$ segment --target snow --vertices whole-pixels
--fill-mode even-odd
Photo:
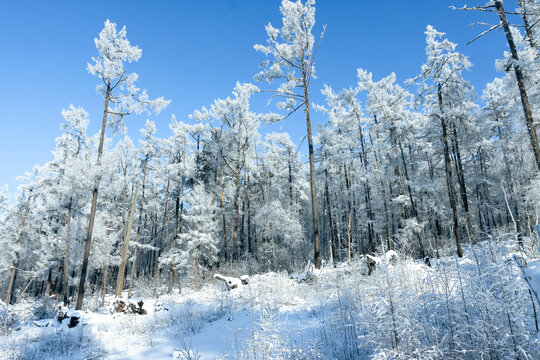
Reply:
[[[467,257],[459,260],[452,256],[433,261],[430,268],[422,262],[406,258],[394,251],[376,256],[376,268],[371,275],[367,275],[365,257],[333,267],[328,265],[319,270],[307,266],[305,272],[295,275],[272,272],[249,276],[249,282],[229,291],[221,280],[209,279],[197,288],[186,285],[181,292],[162,295],[155,299],[137,297],[123,300],[132,303],[143,301],[147,315],[113,313],[114,296],[106,296],[104,307],[96,307],[95,311],[67,311],[67,316],[80,316],[80,324],[73,328],[68,328],[69,318],[60,323],[52,317],[31,321],[25,320],[0,335],[0,359],[73,359],[78,358],[133,359],[249,359],[255,352],[261,358],[283,359],[287,358],[306,359],[347,358],[344,354],[350,351],[349,358],[393,358],[400,354],[388,349],[381,339],[388,339],[389,305],[392,300],[400,336],[408,337],[422,332],[431,320],[437,327],[430,328],[428,337],[441,335],[441,339],[446,338],[443,322],[446,316],[451,316],[457,333],[463,310],[457,303],[461,297],[460,283],[469,277],[476,282],[481,279],[498,293],[497,283],[488,283],[488,279],[498,277],[497,269],[476,279],[477,265],[489,270],[489,263],[475,262],[471,248],[466,248]],[[479,290],[465,288],[468,310],[473,315],[472,306],[490,306],[494,316],[504,304],[491,297],[475,299],[471,297]],[[529,259],[525,272],[534,291],[540,291],[540,259]],[[506,252],[501,263],[505,266],[513,266],[509,272],[503,268],[511,281],[520,281],[520,272],[511,252]],[[521,304],[517,294],[526,287],[517,287],[512,301],[511,316],[529,311],[530,297]],[[444,350],[428,344],[424,348],[419,342],[417,351],[440,357]],[[525,331],[522,327],[533,325],[516,319],[514,332]],[[529,338],[524,351],[540,348],[533,338]],[[479,247],[475,254],[486,260],[486,247]],[[445,314],[446,306],[454,307],[455,314]],[[444,297],[453,295],[452,301],[445,305]],[[241,283],[240,278],[224,277],[229,280]],[[502,328],[500,338],[508,340]],[[308,273],[310,281],[301,281]],[[3,309],[16,309],[3,304]],[[483,299],[490,302],[474,304]]]
[[[531,287],[531,289],[538,299],[540,295],[540,260],[536,260],[534,261],[530,261],[528,264],[526,269],[524,269],[525,273],[528,278],[528,282]]]
[[[314,296],[308,284],[300,284],[289,279],[285,274],[269,273],[254,276],[248,285],[242,285],[230,291],[225,290],[222,282],[215,282],[197,291],[185,290],[182,295],[164,295],[158,300],[144,299],[144,308],[148,310],[148,315],[139,315],[112,313],[112,303],[115,299],[111,296],[105,299],[109,305],[94,312],[68,312],[68,316],[81,316],[81,325],[71,329],[67,328],[68,318],[60,324],[54,319],[43,319],[35,322],[40,326],[26,325],[9,335],[10,345],[2,341],[0,357],[8,359],[19,350],[26,347],[24,354],[43,352],[43,358],[67,359],[92,355],[104,356],[109,359],[161,359],[182,358],[189,351],[203,359],[227,358],[236,354],[253,332],[260,330],[261,320],[266,316],[276,322],[274,331],[285,334],[293,342],[299,342],[301,335],[320,326],[312,303],[305,300]],[[290,296],[291,292],[296,294],[300,292],[311,296]],[[58,350],[63,347],[68,350],[62,356]],[[51,349],[48,344],[58,343],[57,349]],[[130,299],[131,303],[141,299]]]

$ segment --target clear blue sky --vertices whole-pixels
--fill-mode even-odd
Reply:
[[[253,50],[253,45],[266,41],[265,25],[269,22],[278,27],[281,19],[278,0],[208,0],[188,1],[142,0],[120,1],[27,1],[1,0],[0,9],[0,185],[8,183],[12,192],[18,183],[13,179],[34,166],[51,160],[55,137],[60,134],[61,110],[71,104],[84,107],[90,114],[90,134],[98,130],[102,108],[101,100],[94,90],[98,80],[86,72],[86,64],[96,53],[93,41],[107,19],[127,28],[128,40],[144,50],[141,60],[127,68],[139,74],[139,87],[148,89],[149,95],[173,100],[169,107],[155,118],[159,136],[168,136],[168,124],[172,113],[182,120],[195,110],[231,93],[236,81],[250,82],[264,56]],[[494,60],[502,56],[506,39],[501,32],[493,33],[471,45],[463,45],[483,29],[466,26],[477,20],[496,22],[493,14],[451,11],[449,5],[464,5],[462,0],[386,0],[372,1],[350,0],[318,0],[316,33],[327,23],[327,31],[319,52],[317,67],[318,80],[312,83],[313,101],[321,103],[320,88],[326,83],[338,89],[356,84],[356,68],[361,67],[373,73],[376,80],[395,71],[400,82],[417,74],[424,59],[424,31],[427,23],[446,33],[450,40],[459,43],[459,50],[469,56],[474,65],[472,71],[466,75],[480,94],[485,83],[495,78]],[[298,116],[288,120],[280,129],[290,133],[297,144],[305,133],[305,121]],[[146,118],[129,116],[126,120],[130,136],[136,137]],[[314,113],[314,122],[324,121],[322,113]],[[256,104],[257,110],[264,111],[263,105]],[[270,130],[280,131],[277,126]],[[268,110],[276,111],[272,105]]]

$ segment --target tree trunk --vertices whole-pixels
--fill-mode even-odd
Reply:
[[[16,271],[18,264],[18,259],[19,255],[17,251],[13,262],[10,275],[8,287],[6,294],[5,303],[8,304],[10,303],[16,275]],[[29,211],[30,197],[27,200],[25,209],[21,223],[19,229],[20,233],[17,241],[17,245],[21,243],[23,234],[23,229],[25,225],[27,216]]]
[[[472,243],[474,239],[473,229],[472,229],[470,217],[469,204],[467,192],[464,172],[459,145],[456,127],[455,124],[452,124],[453,136],[453,153],[454,151],[456,162],[455,160],[456,173],[460,189],[460,195],[466,217],[466,223],[469,243]]]
[[[130,280],[128,292],[128,297],[131,298],[132,294],[132,290],[133,286],[135,269],[137,257],[138,247],[137,241],[136,240],[134,250],[132,263],[130,275]]]
[[[440,118],[442,130],[442,139],[444,147],[444,154],[446,169],[447,187],[448,185],[449,198],[451,205],[453,216],[453,226],[458,258],[459,257],[463,257],[463,254],[460,242],[460,232],[459,225],[456,202],[456,195],[453,180],[451,160],[449,150],[447,127],[444,117],[442,94],[441,84],[437,84],[438,90],[438,98],[440,113]]]
[[[69,277],[69,252],[70,244],[71,222],[72,206],[71,201],[68,208],[67,220],[66,241],[66,245],[64,255],[64,277],[63,298],[64,306],[67,306],[68,302]]]
[[[222,221],[222,239],[223,257],[226,262],[228,257],[227,248],[227,240],[226,219],[225,205],[224,196],[224,184],[223,173],[221,173],[221,189],[222,187],[221,195],[221,199]]]
[[[398,141],[398,145],[400,150],[401,159],[402,161],[405,179],[410,202],[411,202],[411,216],[416,218],[418,223],[421,223],[420,215],[418,213],[414,199],[412,194],[412,190],[410,186],[410,181],[406,162],[402,144],[401,141]],[[419,244],[420,256],[423,260],[426,260],[426,255],[422,238],[419,233],[415,230],[414,232]]]
[[[235,211],[234,223],[233,236],[233,252],[232,257],[235,262],[238,257],[238,251],[237,247],[238,243],[239,223],[239,208],[240,186],[240,169],[237,169],[236,176],[236,187],[234,203]]]
[[[513,37],[510,31],[509,25],[507,21],[502,2],[499,0],[493,0],[504,31],[514,62],[513,66],[514,68],[519,90],[529,136],[534,156],[536,161],[537,169],[540,170],[540,148],[530,105],[523,75],[521,67],[518,62],[519,61],[518,54]]]
[[[331,238],[331,244],[330,248],[331,252],[331,256],[334,267],[336,266],[336,240],[334,226],[332,216],[332,211],[329,197],[328,180],[327,182],[328,177],[328,173],[326,168],[325,170],[325,194],[326,202],[328,210],[329,222]]]
[[[171,246],[171,250],[176,249],[176,240],[180,231],[181,223],[181,218],[183,210],[183,199],[181,202],[179,198],[183,197],[184,188],[184,184],[185,178],[182,176],[180,192],[176,199],[175,214],[175,223],[174,228],[173,241]],[[170,293],[172,290],[174,279],[174,266],[172,263],[169,272],[169,277],[168,292]]]
[[[522,10],[522,13],[521,13],[525,30],[527,39],[531,48],[532,48],[536,50],[537,49],[536,45],[534,41],[533,26],[537,25],[536,24],[535,22],[531,27],[529,20],[527,16],[528,11],[526,7],[526,1],[528,0],[518,0],[518,2]]]
[[[321,263],[319,237],[319,229],[317,207],[316,185],[315,180],[315,174],[314,153],[311,126],[309,98],[307,83],[308,81],[306,71],[303,72],[304,94],[304,102],[306,118],[308,145],[310,169],[310,185],[311,189],[312,211],[313,228],[314,246],[314,264],[316,269],[320,269]]]
[[[124,237],[124,241],[121,258],[121,262],[118,273],[116,287],[116,297],[121,297],[124,286],[125,276],[125,270],[127,263],[127,256],[129,248],[129,244],[133,222],[136,203],[138,192],[138,187],[137,187],[134,194],[132,199],[127,228],[126,228]]]
[[[352,196],[350,188],[350,182],[346,164],[343,164],[344,172],[347,191],[347,199],[348,199],[347,203],[348,207],[347,228],[347,240],[348,260],[349,265],[352,260],[352,205],[351,196]]]
[[[245,218],[246,212],[245,210],[246,204],[247,188],[242,191],[242,205],[240,225],[239,242],[240,242],[239,249],[241,256],[245,253],[246,244],[245,237]],[[245,181],[244,184],[245,186]]]
[[[167,248],[169,245],[169,239],[170,217],[170,202],[171,198],[170,185],[170,178],[167,183],[167,187],[166,191],[167,195],[166,212],[165,221],[165,240],[163,246],[163,253],[167,252]],[[159,282],[160,272],[156,267],[156,277],[155,282],[156,280],[156,286]],[[159,258],[159,253],[158,256]]]
[[[141,229],[143,226],[143,215],[145,196],[145,192],[147,172],[149,157],[147,153],[144,161],[143,176],[142,185],[141,200],[139,206],[138,223],[135,241],[135,246],[130,276],[130,282],[128,292],[128,297],[132,297],[132,291],[134,280],[134,276],[136,267],[136,263],[138,250],[138,245],[140,237]],[[146,214],[144,221],[146,226]]]
[[[87,234],[81,271],[78,294],[76,305],[76,310],[81,310],[82,308],[85,291],[86,280],[87,276],[93,230],[97,207],[99,180],[99,178],[95,180],[94,188],[92,192],[92,201]],[[107,86],[104,105],[104,109],[100,134],[100,139],[98,149],[96,169],[100,166],[103,150],[109,103],[111,92],[111,85],[109,82]]]
[[[361,162],[363,166],[366,177],[364,182],[365,192],[365,200],[367,208],[368,222],[368,247],[370,254],[373,250],[374,238],[373,222],[374,224],[374,216],[372,208],[369,182],[367,178],[368,170],[368,163],[367,152],[365,148],[365,141],[363,133],[362,126],[359,114],[356,114],[357,121],[358,125],[359,133],[361,148]]]
[[[383,198],[383,207],[385,219],[386,240],[387,248],[388,250],[392,249],[391,242],[392,235],[391,232],[390,222],[388,214],[388,203],[386,195],[385,185],[382,179],[383,178],[379,178],[379,182],[381,194]],[[376,150],[374,150],[374,154],[376,166],[377,169],[380,173],[381,166],[380,153]],[[375,249],[370,247],[370,254],[372,255]],[[370,142],[373,147],[373,140],[370,136]],[[378,117],[374,116],[374,122],[377,123],[377,118]],[[379,138],[378,133],[375,134],[377,139]]]
[[[293,204],[293,190],[292,175],[291,156],[290,151],[288,154],[289,158],[288,161],[288,171],[289,191],[289,202],[290,206],[289,209],[292,210]]]
[[[106,294],[107,286],[108,264],[104,266],[103,278],[102,297],[101,306],[103,307]]]
[[[248,249],[248,253],[252,255],[252,245],[251,234],[252,236],[251,229],[251,218],[250,197],[250,184],[249,175],[247,175],[247,231]]]

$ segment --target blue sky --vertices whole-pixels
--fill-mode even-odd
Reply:
[[[157,123],[159,136],[168,136],[168,124],[172,113],[181,121],[196,109],[229,95],[237,81],[250,82],[264,56],[253,49],[253,45],[266,41],[265,24],[270,22],[278,28],[281,19],[278,0],[258,0],[138,1],[14,1],[2,0],[0,5],[0,185],[7,183],[12,191],[18,183],[13,179],[34,166],[51,160],[55,137],[60,134],[61,110],[71,104],[84,107],[90,114],[90,134],[98,130],[102,108],[101,100],[94,90],[98,80],[86,72],[86,65],[96,53],[93,41],[107,19],[127,28],[128,40],[144,50],[140,62],[129,65],[127,69],[140,75],[138,85],[154,97],[162,96],[173,101],[159,116],[150,117]],[[504,33],[496,32],[468,46],[464,45],[484,28],[466,26],[475,21],[496,22],[495,15],[449,10],[450,5],[462,6],[465,1],[429,0],[402,1],[392,0],[367,1],[357,0],[318,0],[316,34],[325,23],[328,30],[320,47],[317,68],[318,79],[312,83],[312,102],[321,103],[320,90],[325,83],[337,89],[356,84],[356,69],[360,67],[372,72],[376,80],[394,71],[400,82],[417,74],[424,59],[424,31],[427,23],[446,33],[449,40],[459,43],[458,50],[469,56],[474,65],[466,77],[480,93],[485,83],[500,75],[495,72],[494,59],[501,57],[505,47]],[[288,131],[298,144],[305,133],[305,120],[300,113],[268,131]],[[147,117],[129,116],[126,120],[129,135],[135,138]],[[266,110],[262,96],[253,103],[257,111],[275,111],[273,104]],[[314,123],[325,121],[323,114],[314,112]]]

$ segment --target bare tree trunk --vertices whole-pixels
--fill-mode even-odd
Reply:
[[[251,228],[251,218],[250,197],[250,184],[249,175],[247,175],[247,231],[248,249],[248,253],[252,255],[252,242],[251,235],[252,237]]]
[[[134,250],[132,263],[130,275],[130,281],[128,291],[128,297],[131,298],[132,294],[132,290],[133,286],[135,269],[137,257],[138,247],[137,241],[135,241],[135,246]]]
[[[306,118],[308,145],[310,169],[310,185],[311,189],[312,211],[313,227],[314,249],[314,264],[316,269],[320,269],[321,265],[320,247],[319,240],[319,229],[317,207],[317,202],[315,176],[314,153],[311,126],[310,110],[308,88],[308,83],[307,74],[304,67],[303,75],[304,93],[304,102]]]
[[[398,144],[400,151],[401,158],[403,166],[405,180],[406,182],[406,186],[411,204],[411,216],[416,218],[418,223],[421,223],[420,215],[418,213],[414,199],[412,194],[412,190],[410,186],[410,182],[407,165],[401,141],[398,141]],[[421,235],[415,230],[414,232],[419,244],[420,255],[423,260],[426,261],[426,255],[424,246]]]
[[[245,238],[245,221],[246,213],[245,209],[246,205],[247,187],[242,190],[242,208],[241,212],[242,212],[239,229],[240,229],[239,238],[240,246],[239,244],[240,249],[239,250],[241,255],[245,254],[246,243]],[[244,180],[244,185],[246,184]]]
[[[379,181],[380,189],[383,199],[383,205],[385,220],[386,240],[387,248],[388,250],[392,249],[391,242],[391,229],[390,222],[388,214],[388,203],[386,195],[385,185],[381,178]],[[374,150],[374,154],[376,167],[379,172],[381,168],[381,160],[379,160],[380,156],[377,150]],[[370,250],[370,254],[373,254],[374,246]],[[377,123],[377,118],[378,117],[374,116],[374,122]],[[371,144],[373,147],[373,141],[370,137]],[[379,137],[377,133],[376,133],[377,140]]]
[[[83,259],[79,284],[78,295],[76,305],[76,310],[81,310],[82,308],[85,291],[86,280],[87,276],[93,230],[97,206],[99,179],[94,179],[95,182],[92,194],[92,198],[90,215]],[[111,85],[109,82],[107,86],[104,105],[104,109],[100,134],[100,139],[98,149],[96,169],[100,165],[103,152],[106,125],[107,121],[108,109],[111,92]]]
[[[533,152],[538,170],[540,170],[540,148],[533,117],[526,89],[524,78],[521,67],[518,62],[519,60],[517,49],[507,21],[502,2],[499,0],[494,0],[494,4],[501,22],[514,62],[513,66],[514,68],[519,90],[529,136]]]
[[[106,294],[107,284],[108,266],[109,265],[105,265],[104,267],[103,278],[102,297],[101,306],[103,307]]]
[[[522,13],[521,13],[523,21],[527,39],[531,48],[535,49],[536,50],[537,49],[536,45],[534,41],[533,28],[536,24],[535,22],[531,27],[529,20],[527,16],[527,13],[526,0],[518,0],[519,5],[522,9]]]
[[[223,256],[225,261],[227,261],[228,256],[227,249],[227,240],[226,219],[225,205],[224,196],[224,184],[223,173],[221,173],[221,189],[222,187],[221,195],[221,199],[222,221],[222,240]]]
[[[238,248],[237,250],[239,227],[239,208],[240,186],[240,169],[237,169],[236,176],[236,187],[234,203],[235,211],[234,223],[233,236],[233,252],[232,257],[235,262],[238,257]]]
[[[164,226],[165,230],[165,240],[163,246],[163,252],[166,252],[169,245],[169,239],[170,217],[170,203],[171,198],[170,183],[170,178],[167,182],[167,186],[166,190],[167,196],[166,209],[165,222]],[[157,264],[158,262],[156,258],[155,279],[156,285],[156,287],[160,280],[160,271]],[[159,251],[157,255],[159,258]]]
[[[451,160],[449,152],[449,148],[447,130],[447,126],[444,117],[441,84],[438,84],[438,98],[440,113],[440,118],[442,130],[442,139],[444,147],[444,154],[446,169],[447,187],[448,185],[449,198],[452,209],[453,217],[453,226],[458,258],[459,257],[463,257],[463,254],[460,242],[460,232],[459,225],[456,202],[456,195],[453,180]]]
[[[70,244],[71,224],[71,220],[72,206],[71,201],[68,208],[67,220],[66,243],[64,255],[64,279],[63,298],[64,306],[67,306],[68,301],[69,281],[69,252]]]
[[[185,178],[182,176],[180,192],[176,199],[175,214],[175,223],[174,228],[173,241],[171,246],[171,250],[175,249],[177,244],[176,240],[181,226],[181,218],[183,211],[183,199],[181,202],[179,198],[183,197],[184,189],[184,184]],[[175,272],[173,263],[171,265],[169,273],[169,277],[168,292],[170,293],[172,290],[174,279],[174,274]]]
[[[122,202],[122,226],[120,236],[120,241],[123,245],[125,241],[127,221],[126,216],[127,199],[127,195],[128,183],[126,182],[123,189]],[[119,287],[122,289],[123,283],[118,284],[118,272],[117,275],[117,280],[115,290],[115,297]],[[124,172],[123,170],[124,181],[128,180],[127,179],[127,164],[124,164]],[[121,253],[121,262],[125,261],[124,255],[125,254]],[[124,267],[125,269],[125,262]],[[133,191],[132,193],[133,196]],[[132,189],[133,190],[133,186]]]
[[[329,221],[331,237],[331,248],[330,246],[332,262],[335,267],[336,265],[336,240],[334,226],[332,216],[332,211],[329,197],[328,180],[327,182],[328,177],[328,173],[326,168],[325,171],[325,194],[327,207],[328,209]]]
[[[373,250],[374,245],[374,232],[373,228],[374,216],[372,208],[371,199],[370,186],[367,177],[364,182],[365,192],[365,200],[367,208],[368,222],[368,247],[370,254]],[[364,170],[366,176],[368,172],[368,163],[367,152],[365,148],[365,139],[363,133],[362,126],[359,114],[356,114],[359,132],[360,141],[361,147],[361,160]]]
[[[139,245],[138,245],[140,237],[141,229],[143,226],[143,215],[145,196],[145,192],[147,172],[148,166],[149,156],[150,155],[146,154],[144,162],[143,175],[142,185],[141,200],[139,206],[138,222],[136,235],[135,242],[135,249],[134,249],[132,265],[130,275],[130,280],[128,292],[128,297],[132,297],[132,291],[134,280],[134,276],[136,268],[136,264],[138,249]],[[145,226],[146,224],[146,214],[145,216]]]
[[[181,294],[182,292],[182,273],[180,269],[178,272],[178,280],[179,288],[178,293]]]
[[[48,307],[48,299],[51,292],[52,273],[52,267],[50,267],[48,273],[46,287],[44,299],[45,299],[45,306]]]
[[[169,238],[169,232],[170,212],[170,207],[171,193],[169,189],[170,183],[170,179],[167,183],[167,191],[166,189],[167,195],[166,213],[165,236],[164,251],[166,251],[168,246]]]
[[[292,172],[291,159],[291,155],[289,151],[288,156],[289,156],[288,163],[288,171],[289,191],[289,196],[290,210],[292,210],[293,204],[293,191]]]
[[[344,172],[346,184],[347,191],[348,205],[347,231],[347,238],[348,242],[347,246],[348,254],[348,263],[350,264],[352,260],[352,205],[350,189],[350,182],[346,164],[344,164]]]
[[[464,172],[459,145],[456,127],[454,123],[451,125],[453,132],[453,151],[455,155],[455,160],[456,173],[460,189],[460,195],[466,217],[466,223],[469,243],[472,243],[474,239],[473,229],[472,229],[470,217],[469,204],[467,192]]]
[[[131,207],[129,215],[128,223],[125,231],[123,249],[122,248],[121,262],[118,273],[116,287],[116,297],[121,297],[124,286],[125,276],[125,270],[127,263],[127,256],[129,248],[129,244],[133,222],[138,192],[138,187],[137,187],[131,201]]]

